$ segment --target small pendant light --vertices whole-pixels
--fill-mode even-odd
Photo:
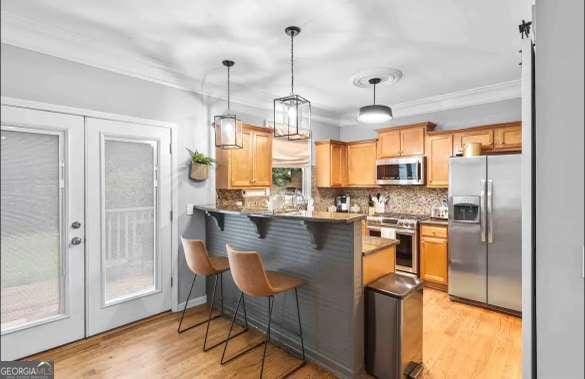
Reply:
[[[361,107],[359,113],[358,117],[358,121],[364,123],[381,123],[389,121],[393,118],[392,110],[389,106],[376,104],[376,91],[376,85],[381,82],[381,78],[371,78],[368,82],[373,85],[373,104]]]
[[[294,93],[294,37],[300,33],[301,29],[296,26],[290,26],[285,29],[285,33],[290,36],[291,44],[291,49],[290,53],[291,59],[291,92],[289,96],[274,99],[274,137],[286,137],[290,140],[302,140],[309,139],[311,135],[311,106],[310,101]]]
[[[227,69],[227,109],[223,114],[214,116],[214,120],[213,124],[215,131],[215,146],[222,149],[239,149],[243,148],[242,122],[237,117],[235,113],[231,112],[230,107],[230,68],[234,65],[234,61],[229,60],[225,60],[221,62]]]

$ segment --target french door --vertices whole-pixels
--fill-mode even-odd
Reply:
[[[84,178],[83,154],[84,122],[83,117],[2,106],[1,111],[1,295],[1,350],[2,360],[11,360],[79,339],[84,337]]]
[[[87,334],[92,335],[170,309],[170,253],[171,249],[170,196],[170,131],[164,128],[97,119],[86,118],[87,220]]]
[[[114,328],[170,309],[171,245],[171,194],[170,129],[7,106],[3,105],[1,133],[1,336],[2,360],[16,359]]]

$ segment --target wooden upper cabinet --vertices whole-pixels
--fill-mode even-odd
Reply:
[[[378,130],[379,136],[377,146],[377,158],[387,158],[403,156],[422,155],[425,153],[425,138],[426,132],[434,129],[435,125],[429,122],[419,124],[387,128]]]
[[[248,129],[243,129],[243,149],[234,149],[229,151],[229,168],[231,173],[229,187],[245,187],[250,186],[253,175],[253,135],[252,131]]]
[[[272,183],[272,132],[268,133],[254,132],[254,140],[253,169],[252,184],[255,186],[270,187]]]
[[[440,134],[436,135],[428,135],[426,142],[427,164],[427,187],[443,188],[447,188],[449,183],[449,159],[452,155],[453,141],[453,134]]]
[[[491,151],[493,148],[493,129],[483,129],[471,130],[459,132],[454,134],[453,150],[455,154],[462,153],[464,149],[466,144],[471,143],[481,143],[482,151]]]
[[[227,150],[216,149],[216,187],[219,189],[234,189],[260,187],[270,187],[272,180],[272,130],[248,125],[243,126],[243,148]]]
[[[522,131],[521,122],[513,123],[508,125],[495,128],[494,131],[494,151],[520,151],[522,147]]]
[[[347,146],[344,142],[333,141],[323,141],[316,143],[316,155],[317,187],[343,187],[347,185],[348,176],[347,165]]]
[[[376,141],[367,141],[369,142],[349,143],[347,147],[348,175],[348,185],[350,186],[367,187],[376,186]]]
[[[401,148],[401,136],[399,130],[394,130],[380,133],[377,144],[377,158],[384,158],[400,156]]]
[[[423,155],[424,153],[425,131],[425,127],[419,127],[415,128],[409,128],[401,130],[400,134],[401,136],[401,156],[419,155]]]

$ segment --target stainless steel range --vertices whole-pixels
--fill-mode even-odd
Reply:
[[[400,241],[396,248],[396,270],[413,274],[418,274],[418,224],[420,219],[424,218],[424,216],[407,214],[393,213],[385,213],[367,217],[368,229],[368,235],[386,238],[392,238]]]

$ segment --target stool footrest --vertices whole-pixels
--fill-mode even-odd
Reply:
[[[207,323],[211,320],[214,320],[222,316],[222,314],[220,313],[213,316],[209,319],[206,319],[199,322],[193,325],[183,329],[179,329],[177,330],[179,334]]]
[[[223,365],[230,362],[239,357],[263,345],[266,343],[266,340],[263,340],[239,352],[233,356],[225,360],[221,360],[221,364]]]
[[[208,347],[204,346],[203,351],[206,352],[225,343],[227,343],[228,340],[231,340],[238,336],[243,334],[248,331],[248,328],[244,328],[244,329],[237,333],[233,335],[228,338],[222,340],[218,342],[213,345]]]

